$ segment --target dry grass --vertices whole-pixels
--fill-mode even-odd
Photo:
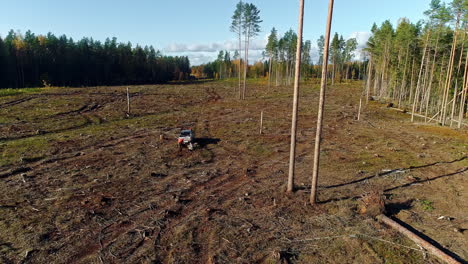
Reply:
[[[411,242],[358,212],[363,209],[372,215],[381,211],[383,194],[397,217],[406,213],[408,222],[463,257],[468,257],[465,234],[453,234],[453,227],[465,228],[466,208],[466,181],[463,169],[467,141],[465,131],[440,132],[409,123],[407,116],[398,114],[375,102],[363,108],[361,123],[355,120],[361,83],[347,83],[331,87],[328,92],[319,191],[320,206],[311,207],[308,202],[318,86],[315,82],[306,83],[301,90],[297,161],[297,192],[291,195],[284,194],[288,164],[291,87],[266,87],[264,80],[249,83],[248,100],[236,100],[236,82],[233,80],[179,85],[137,86],[129,88],[132,94],[132,116],[125,116],[125,87],[100,87],[85,89],[63,89],[34,94],[34,98],[1,108],[3,118],[8,121],[0,130],[4,139],[0,142],[1,162],[0,195],[0,262],[9,263],[87,263],[96,262],[137,263],[410,263],[438,262],[432,258],[424,259]],[[174,140],[179,128],[193,126],[199,136],[211,142],[195,151],[178,151]],[[433,210],[429,212],[410,200],[432,202]],[[264,135],[258,135],[259,115],[264,110]],[[441,224],[434,215],[452,215],[455,220]],[[33,95],[25,94],[1,101],[10,103]],[[20,167],[30,168],[26,173],[3,174]],[[375,194],[368,190],[383,190]],[[85,112],[76,111],[85,106]]]

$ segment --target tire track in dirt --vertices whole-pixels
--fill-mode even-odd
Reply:
[[[31,96],[29,97],[23,98],[7,102],[0,104],[0,108],[4,108],[12,106],[26,102],[31,100],[37,98],[37,96]]]
[[[27,162],[20,166],[8,169],[0,172],[0,178],[5,178],[16,175],[20,173],[24,170],[31,171],[42,168],[47,165],[59,161],[69,161],[82,155],[82,152],[87,152],[86,154],[93,153],[89,151],[97,151],[101,148],[105,148],[115,146],[119,144],[126,143],[126,141],[133,139],[140,138],[159,132],[160,131],[152,131],[150,132],[138,133],[131,136],[127,136],[102,142],[96,145],[91,145],[85,146],[74,151],[53,156],[49,158],[34,162]]]
[[[239,172],[207,172],[210,174],[208,178],[200,182],[196,182],[189,187],[181,190],[175,191],[178,200],[182,201],[173,206],[169,205],[157,210],[163,210],[159,213],[165,216],[159,220],[164,224],[151,228],[159,231],[151,233],[151,240],[154,240],[154,244],[160,247],[165,247],[165,244],[161,244],[161,241],[166,241],[171,238],[171,233],[178,225],[187,223],[194,214],[199,214],[199,212],[208,212],[218,204],[220,200],[228,201],[235,198],[230,193],[235,193],[238,188],[250,181],[242,173],[243,161],[238,159],[236,166],[230,166],[236,168]],[[114,241],[132,231],[138,223],[150,222],[152,214],[142,217],[142,213],[149,211],[149,206],[144,209],[127,217],[120,220],[119,223],[128,222],[135,222],[135,224],[123,229],[117,229],[110,240]],[[216,157],[226,157],[239,153],[231,151],[227,148],[215,148],[220,150],[215,156],[216,163],[212,164],[203,165],[195,170],[202,173],[213,166],[217,167],[223,167],[218,164],[225,162],[225,159],[220,160]],[[208,259],[209,254],[205,254],[206,250],[201,242],[192,250],[198,254],[198,258],[206,260]],[[156,199],[150,199],[149,204],[156,203],[165,197],[170,196],[172,192],[166,190],[156,196],[150,195]],[[213,193],[224,193],[224,195],[209,203],[205,203]],[[137,252],[139,247],[143,248],[150,243],[141,241],[132,252]],[[195,241],[202,239],[196,231],[192,230]],[[162,250],[163,254],[157,254],[159,259],[163,261],[167,250]],[[160,184],[162,185],[166,182],[173,182],[174,177],[164,179]],[[206,134],[210,138],[209,127],[205,122]],[[110,251],[105,245],[100,251]],[[133,256],[127,256],[123,259],[131,259]],[[122,225],[117,222],[112,225]],[[90,255],[98,253],[95,251]],[[113,243],[106,243],[105,244],[110,245]]]

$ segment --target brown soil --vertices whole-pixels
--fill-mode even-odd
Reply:
[[[467,132],[423,123],[411,123],[407,114],[389,110],[384,103],[370,102],[364,108],[359,122],[355,119],[362,83],[339,84],[328,89],[318,197],[321,203],[314,207],[308,205],[318,91],[317,84],[307,84],[301,89],[296,177],[297,192],[285,194],[288,165],[292,89],[288,87],[268,87],[262,82],[250,82],[247,101],[236,100],[236,83],[227,81],[179,85],[131,87],[131,114],[127,117],[125,87],[66,88],[46,90],[40,93],[0,98],[0,149],[2,156],[0,167],[0,262],[11,263],[440,263],[437,259],[420,250],[417,245],[367,216],[359,214],[359,198],[375,192],[384,194],[387,214],[396,217],[463,259],[468,259],[468,181]],[[175,138],[180,128],[193,127],[201,145],[194,151],[178,150]],[[264,110],[264,134],[259,136],[259,116]]]

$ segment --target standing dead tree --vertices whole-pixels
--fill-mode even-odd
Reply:
[[[127,100],[127,114],[129,117],[130,113],[130,100],[129,87],[126,88]]]
[[[261,111],[260,118],[260,126],[259,133],[260,135],[263,134],[263,111]]]
[[[295,158],[296,144],[297,122],[298,103],[298,99],[300,80],[301,65],[302,49],[302,40],[303,26],[304,4],[304,0],[300,0],[299,15],[298,36],[297,40],[296,53],[295,78],[294,84],[293,107],[292,116],[291,139],[289,170],[287,190],[289,192],[293,192],[294,188],[294,180]]]
[[[325,92],[327,84],[327,74],[328,62],[329,50],[330,34],[332,21],[334,0],[329,0],[329,6],[327,22],[325,40],[323,59],[322,72],[318,114],[316,135],[314,153],[313,168],[312,183],[311,188],[310,203],[315,205],[316,201],[316,196],[317,184],[319,169],[320,147],[322,136],[322,128],[323,116],[325,101]]]

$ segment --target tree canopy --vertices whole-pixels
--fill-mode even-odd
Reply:
[[[118,43],[116,38],[106,39],[103,43],[90,38],[86,38],[76,41],[64,35],[58,37],[51,33],[44,35],[36,35],[29,30],[24,34],[11,30],[5,38],[0,40],[0,88],[36,87],[45,85],[62,86],[124,85],[131,84],[162,83],[172,80],[179,80],[188,78],[190,74],[190,63],[188,57],[178,57],[164,56],[151,46],[143,47],[139,45],[134,46],[130,43]]]

